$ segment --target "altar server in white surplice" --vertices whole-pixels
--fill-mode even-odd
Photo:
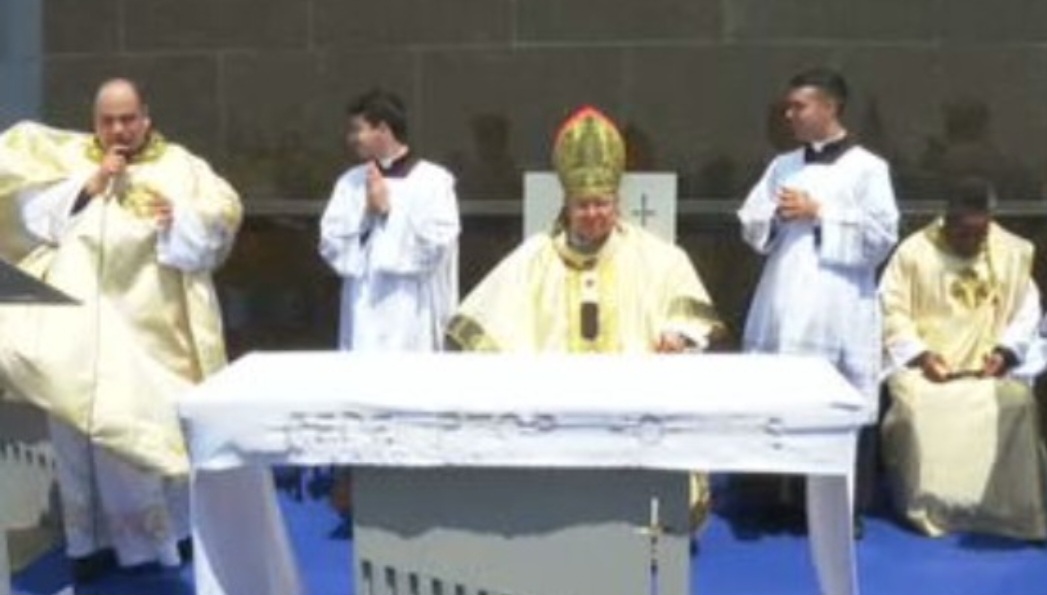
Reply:
[[[818,69],[800,73],[789,82],[785,105],[785,117],[801,147],[775,157],[748,196],[739,214],[744,240],[767,258],[744,329],[744,350],[751,352],[809,354],[825,357],[868,399],[873,412],[877,409],[881,337],[876,295],[876,269],[888,256],[897,240],[898,215],[887,162],[856,144],[840,120],[847,98],[847,85],[839,73]]]
[[[440,349],[446,323],[458,304],[457,245],[460,228],[453,176],[441,166],[418,158],[407,144],[407,118],[402,100],[390,93],[376,89],[350,104],[348,141],[362,162],[339,177],[321,221],[320,254],[343,280],[339,340],[340,350],[431,351]]]
[[[460,228],[454,177],[443,167],[418,158],[407,144],[407,118],[404,104],[395,94],[376,89],[356,99],[348,108],[348,144],[362,162],[346,171],[337,181],[321,221],[320,254],[342,279],[338,348],[345,351],[441,351],[446,326],[458,303],[458,239]],[[350,510],[350,470],[339,469],[331,496],[332,507],[346,515]]]

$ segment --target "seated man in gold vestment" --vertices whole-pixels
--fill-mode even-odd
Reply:
[[[992,186],[980,179],[964,179],[952,185],[946,215],[905,239],[889,262],[881,282],[887,356],[896,369],[887,382],[892,400],[883,425],[885,459],[894,487],[895,503],[907,520],[919,530],[934,537],[952,531],[991,533],[1039,541],[1047,537],[1045,514],[1045,462],[1036,406],[1028,378],[1040,370],[1034,347],[1039,344],[1040,297],[1031,276],[1033,245],[992,221]]]

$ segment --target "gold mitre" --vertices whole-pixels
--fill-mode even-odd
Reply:
[[[623,138],[614,123],[596,108],[586,106],[580,109],[564,122],[557,134],[553,155],[553,161],[567,200],[586,197],[616,195],[625,166],[625,146]]]

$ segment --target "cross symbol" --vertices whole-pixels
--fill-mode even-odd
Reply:
[[[647,226],[648,217],[653,217],[658,213],[653,209],[648,207],[648,197],[647,193],[642,193],[640,199],[640,204],[638,209],[633,209],[630,213],[632,216],[638,219],[642,228]]]
[[[659,578],[659,556],[658,547],[660,538],[670,528],[661,523],[659,507],[659,501],[658,497],[652,497],[650,503],[650,513],[648,525],[637,529],[638,533],[648,538],[649,542],[649,558],[648,562],[649,576],[649,595],[659,595],[660,591]]]

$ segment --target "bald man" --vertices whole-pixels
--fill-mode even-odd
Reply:
[[[9,242],[6,257],[79,301],[77,306],[0,310],[0,379],[11,393],[45,409],[50,415],[67,541],[76,580],[88,581],[118,563],[124,567],[156,562],[163,566],[178,566],[188,554],[187,455],[173,400],[226,362],[219,313],[210,276],[229,252],[241,220],[241,207],[237,193],[202,160],[155,131],[141,87],[123,78],[102,83],[94,100],[93,135],[54,129],[32,122],[19,123],[0,136],[0,233],[23,236],[19,242]]]

